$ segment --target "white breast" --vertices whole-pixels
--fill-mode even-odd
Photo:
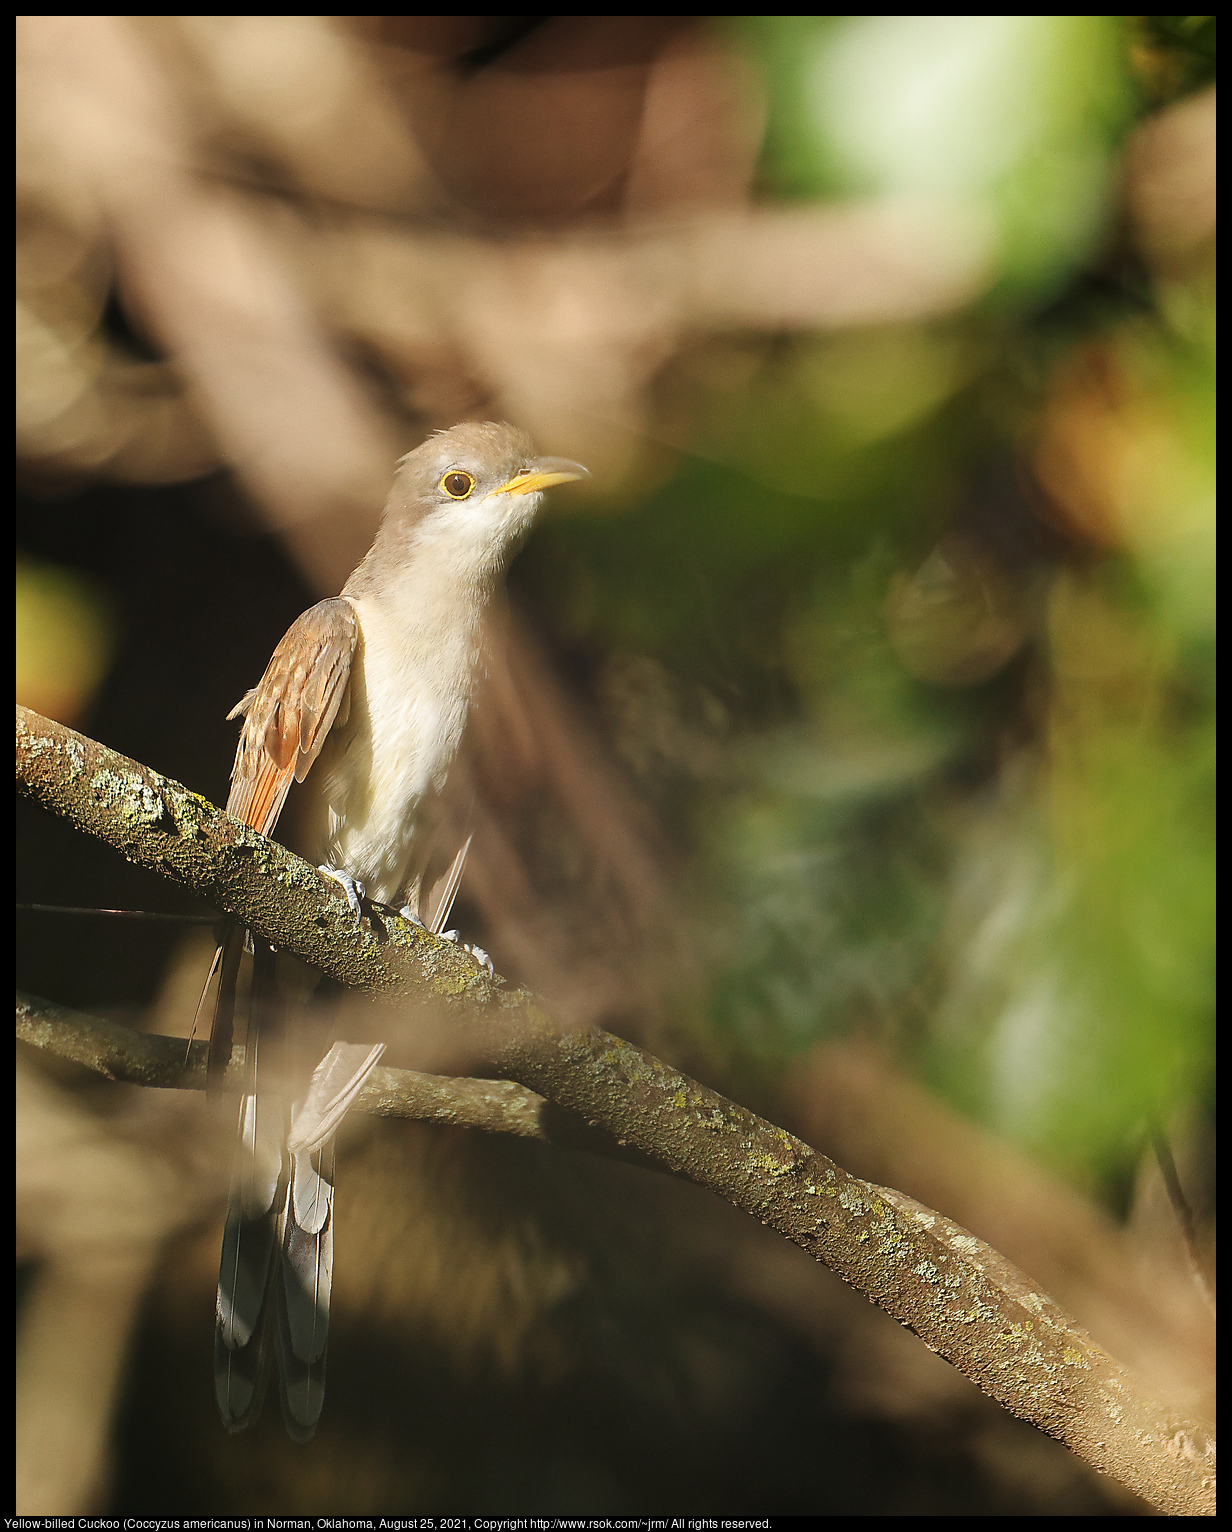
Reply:
[[[350,684],[350,714],[319,763],[329,822],[327,860],[364,881],[370,898],[394,904],[421,873],[431,848],[432,811],[462,739],[476,664],[477,606],[455,600],[450,611],[439,588],[425,592],[423,581],[408,580],[379,598],[353,598],[360,630]]]

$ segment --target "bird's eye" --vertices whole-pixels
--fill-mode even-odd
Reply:
[[[451,498],[460,500],[468,497],[472,492],[475,486],[475,480],[470,474],[462,471],[451,471],[442,478],[440,486],[444,493]]]

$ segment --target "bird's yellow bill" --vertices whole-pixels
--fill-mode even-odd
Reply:
[[[590,477],[589,471],[579,464],[565,459],[542,459],[535,468],[515,476],[492,493],[500,494],[523,495],[544,490],[555,485]]]

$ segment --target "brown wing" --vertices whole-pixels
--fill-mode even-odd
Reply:
[[[324,600],[300,616],[279,643],[258,686],[249,692],[227,717],[245,716],[233,769],[226,811],[264,834],[272,833],[292,781],[302,781],[316,759],[336,718],[345,721],[349,707],[348,683],[359,630],[354,609],[350,600],[343,597]]]

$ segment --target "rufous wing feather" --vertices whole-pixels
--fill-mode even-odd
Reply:
[[[348,685],[359,630],[354,609],[347,597],[336,597],[321,602],[298,617],[277,647],[258,686],[245,696],[228,717],[245,717],[236,754],[227,811],[261,833],[273,832],[292,781],[302,781],[317,758],[335,720],[349,708]]]

